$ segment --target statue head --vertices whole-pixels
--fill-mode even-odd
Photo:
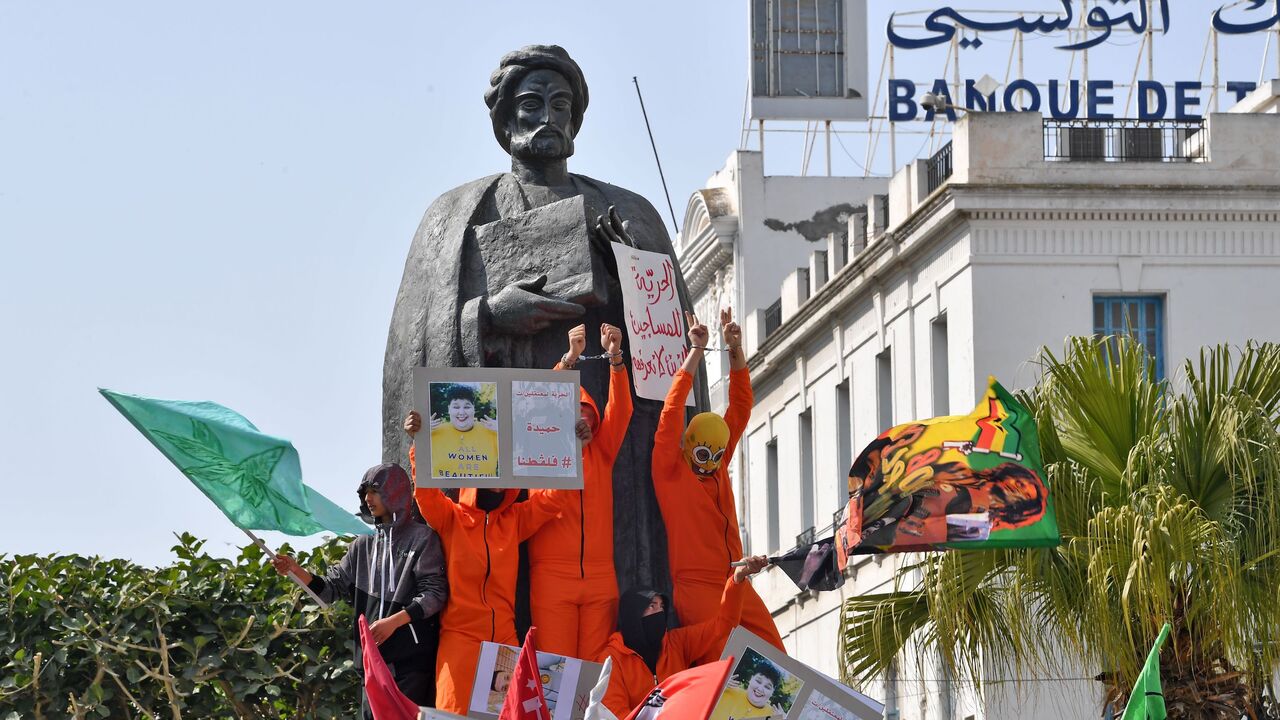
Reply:
[[[573,154],[573,140],[580,128],[588,101],[588,90],[582,71],[563,48],[553,45],[531,45],[505,55],[490,79],[490,86],[485,95],[495,136],[505,151],[519,159],[565,159]]]

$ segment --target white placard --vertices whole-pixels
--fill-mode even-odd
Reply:
[[[581,456],[575,431],[579,404],[576,385],[572,383],[518,381],[513,381],[511,390],[512,418],[512,433],[514,460],[513,473],[518,476],[555,477],[575,478],[578,474],[578,466]]]
[[[658,401],[664,400],[670,388],[672,379],[683,363],[687,354],[683,309],[677,289],[676,272],[672,258],[665,254],[641,250],[617,243],[613,245],[623,295],[632,371],[637,396]],[[693,393],[685,400],[688,405],[694,405]]]

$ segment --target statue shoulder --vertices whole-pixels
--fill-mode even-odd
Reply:
[[[424,219],[441,215],[454,215],[460,208],[473,207],[478,204],[483,197],[506,173],[498,173],[484,177],[468,182],[444,192],[433,201],[424,215]]]
[[[619,213],[624,219],[644,224],[652,231],[660,232],[663,239],[669,241],[666,227],[658,210],[643,196],[630,190],[583,175],[575,175],[578,179],[597,188],[610,204],[616,206]]]

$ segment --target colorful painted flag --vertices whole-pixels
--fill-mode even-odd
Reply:
[[[1040,454],[1035,420],[1031,413],[992,377],[984,397],[970,415],[935,418],[896,426],[882,434],[862,451],[849,472],[849,501],[836,537],[840,569],[846,568],[849,555],[968,548],[1042,547],[1057,545],[1060,541],[1052,500]]]
[[[550,720],[551,716],[543,692],[543,687],[537,659],[535,640],[536,627],[532,626],[528,629],[498,720]]]
[[[358,619],[358,627],[363,659],[365,695],[374,720],[418,720],[420,711],[420,707],[401,692],[371,635],[365,616],[361,614]]]
[[[1148,656],[1145,665],[1132,691],[1121,720],[1165,720],[1166,710],[1161,684],[1159,655],[1162,647],[1171,631],[1171,625],[1165,622]]]
[[[217,403],[161,400],[100,389],[101,394],[226,515],[231,522],[244,530],[275,530],[300,537],[326,531],[342,534],[372,534],[370,527],[303,483],[297,451],[288,440],[263,434],[248,419]]]
[[[631,711],[625,720],[656,720],[661,717],[670,720],[706,720],[720,698],[735,658],[729,657],[671,675],[652,690],[643,703]]]

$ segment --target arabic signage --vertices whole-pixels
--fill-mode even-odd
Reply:
[[[579,413],[579,400],[573,382],[546,382],[514,381],[512,385],[512,410],[513,422],[514,474],[527,477],[546,476],[572,478],[578,475],[579,457],[575,426]]]
[[[1114,0],[1089,7],[1084,0],[1061,0],[1060,12],[1002,17],[1000,12],[965,13],[946,6],[928,13],[922,27],[902,28],[897,21],[897,13],[891,15],[886,28],[889,45],[906,51],[957,43],[960,49],[971,50],[983,46],[983,34],[1012,32],[1027,35],[1062,35],[1065,39],[1056,49],[1071,52],[1085,51],[1111,41],[1117,32],[1139,35],[1154,31],[1166,35],[1176,20],[1170,0]],[[1116,110],[1116,82],[1112,80],[1068,81],[1050,80],[1046,89],[1027,79],[1015,79],[996,92],[986,94],[976,89],[974,80],[966,80],[962,91],[942,79],[923,85],[902,78],[890,78],[888,84],[889,121],[934,120],[934,111],[922,107],[919,101],[925,92],[946,97],[947,104],[980,111],[1013,111],[1047,113],[1055,119],[1114,119]],[[1138,87],[1138,117],[1145,120],[1196,119],[1202,115],[1200,94],[1205,85],[1198,81],[1180,81],[1167,84],[1143,80]],[[1280,28],[1280,6],[1272,0],[1245,0],[1222,6],[1211,14],[1213,30],[1226,35],[1246,35]],[[1227,81],[1226,92],[1238,102],[1258,86],[1256,82]],[[954,109],[945,113],[952,122],[957,117]]]
[[[636,393],[639,397],[661,401],[665,399],[674,375],[681,368],[687,353],[682,308],[675,281],[675,270],[670,256],[614,243],[613,247],[622,289],[632,371]],[[687,404],[694,404],[691,393]]]
[[[559,371],[483,368],[418,368],[414,369],[414,407],[423,418],[424,430],[416,439],[418,464],[417,485],[424,487],[539,488],[581,489],[582,485],[581,449],[574,430],[579,410],[579,372],[570,370]]]

